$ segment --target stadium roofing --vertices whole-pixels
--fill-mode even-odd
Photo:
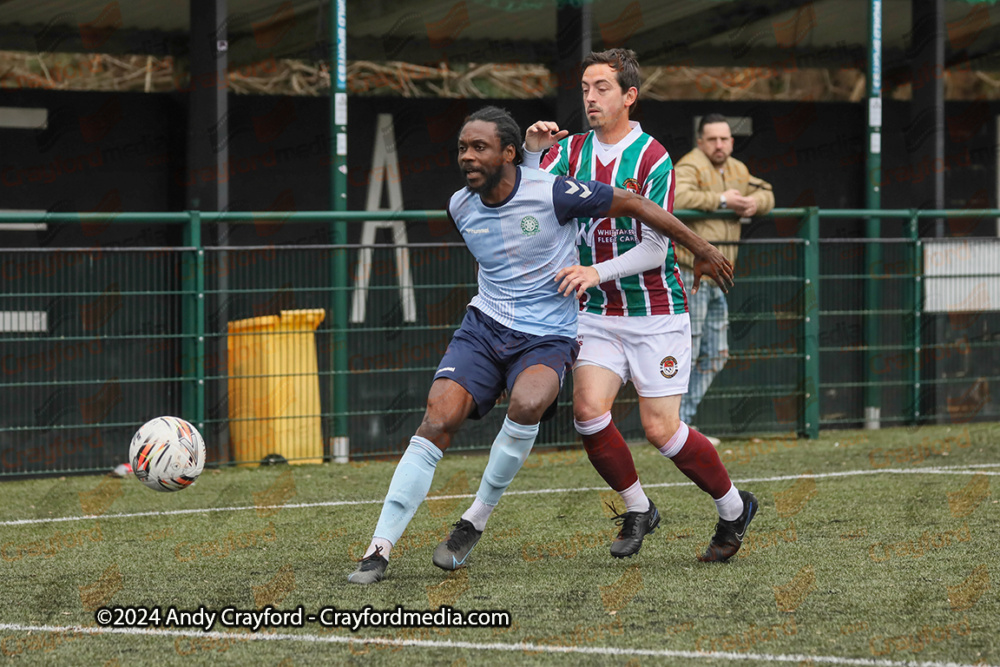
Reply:
[[[867,43],[868,0],[638,0],[591,3],[590,33],[593,49],[623,44],[637,51],[643,65],[662,65],[760,67],[779,66],[794,55],[799,67],[863,66]],[[555,58],[556,0],[347,0],[348,60],[402,60],[423,64],[435,62],[552,62]],[[128,1],[88,0],[0,0],[0,49],[13,51],[139,53],[185,57],[188,51],[189,0]],[[226,25],[231,67],[273,58],[328,59],[328,0],[229,0]],[[1000,69],[982,60],[1000,46],[1000,8],[991,2],[944,0],[946,64],[970,61],[984,69]],[[883,0],[884,70],[909,67],[911,0]]]

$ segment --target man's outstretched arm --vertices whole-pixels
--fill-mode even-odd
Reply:
[[[698,291],[702,274],[711,277],[725,291],[734,284],[732,264],[717,249],[671,214],[645,197],[615,187],[611,203],[603,217],[632,217],[667,236],[689,249],[695,257],[693,293]],[[562,269],[555,278],[560,282],[560,291],[565,294],[578,293],[599,284],[599,277],[593,267],[574,266]]]

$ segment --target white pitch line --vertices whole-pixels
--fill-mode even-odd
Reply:
[[[163,516],[256,510],[302,509],[316,507],[354,506],[383,503],[384,499],[351,500],[259,506],[255,505],[128,513],[23,519],[0,521],[0,526],[10,526],[106,519],[118,519],[154,516]],[[735,484],[797,480],[803,478],[821,479],[863,475],[894,474],[954,474],[958,475],[979,474],[991,476],[1000,476],[1000,472],[986,472],[978,468],[1000,467],[1000,464],[970,464],[941,467],[905,469],[888,468],[884,469],[843,471],[837,472],[736,479],[732,480]],[[515,491],[506,491],[505,496],[607,491],[607,487],[578,487],[574,488],[540,489]],[[473,498],[475,494],[458,494],[454,495],[427,496],[426,501],[431,501]],[[692,482],[646,484],[643,488],[660,488],[693,486]]]
[[[292,641],[322,644],[370,644],[422,648],[463,649],[481,651],[520,651],[530,653],[575,654],[685,658],[694,660],[717,659],[741,661],[786,662],[804,662],[871,667],[993,667],[982,663],[971,664],[967,663],[923,661],[906,661],[797,654],[775,654],[687,651],[663,649],[642,649],[607,647],[565,646],[540,645],[527,643],[510,644],[455,641],[413,640],[327,636],[308,634],[242,634],[213,631],[175,630],[137,628],[101,628],[90,626],[43,626],[0,623],[0,630],[20,632],[39,632],[101,634],[119,634],[137,636],[210,638],[224,640],[235,638],[252,641]]]
[[[992,467],[1000,467],[1000,464],[977,464],[977,465],[903,469],[893,468],[866,470],[856,470],[814,474],[810,473],[804,473],[797,475],[791,475],[755,478],[747,478],[733,481],[734,483],[783,481],[804,478],[821,479],[865,475],[875,475],[884,473],[901,474],[981,474],[991,476],[1000,476],[1000,472],[990,472],[979,470],[979,468]],[[665,486],[660,484],[650,484],[643,487],[650,487]]]

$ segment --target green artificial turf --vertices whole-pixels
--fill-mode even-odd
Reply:
[[[371,664],[655,664],[724,665],[755,653],[759,665],[770,656],[818,656],[900,662],[1000,663],[997,536],[998,504],[992,473],[1000,472],[1000,425],[978,425],[876,431],[831,431],[814,441],[785,438],[722,441],[719,454],[740,487],[753,491],[763,504],[740,553],[727,564],[701,564],[695,558],[711,536],[716,517],[713,503],[650,446],[636,442],[632,449],[641,480],[664,518],[634,559],[612,560],[607,549],[617,529],[604,502],[616,500],[580,450],[534,452],[511,486],[465,568],[450,574],[433,567],[430,554],[471,501],[487,458],[476,454],[448,454],[438,466],[431,495],[460,496],[426,501],[394,550],[385,582],[364,588],[345,581],[370,539],[395,462],[208,470],[192,488],[173,494],[155,493],[132,479],[76,477],[4,482],[0,512],[3,565],[0,575],[0,649],[5,660],[22,664],[252,664],[256,665]],[[513,624],[503,628],[328,628],[318,623],[260,631],[257,636],[288,634],[309,638],[251,641],[251,633],[215,625],[215,635],[187,629],[186,634],[90,634],[97,605],[254,610],[269,604],[279,609],[395,610],[495,610],[509,612]],[[323,642],[328,638],[389,639],[397,643]],[[88,514],[99,518],[38,522]],[[729,653],[686,657],[678,652]],[[462,642],[471,646],[437,646],[433,643]]]

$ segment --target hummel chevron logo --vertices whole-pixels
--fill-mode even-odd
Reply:
[[[571,195],[577,193],[578,190],[582,190],[578,196],[581,198],[586,198],[591,195],[591,191],[585,184],[572,181],[566,181],[568,187],[565,193]]]

